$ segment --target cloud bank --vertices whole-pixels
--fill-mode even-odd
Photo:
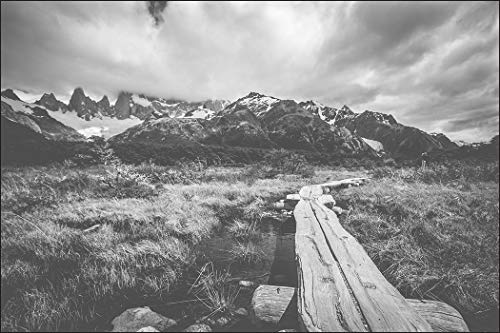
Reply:
[[[2,89],[9,87],[24,90],[29,93],[53,92],[66,101],[75,87],[80,86],[93,97],[99,98],[105,93],[113,99],[121,89],[158,96],[198,100],[208,98],[236,99],[254,90],[278,97],[300,100],[312,99],[331,106],[349,105],[356,111],[371,110],[393,114],[399,122],[429,131],[445,132],[451,139],[473,141],[486,140],[498,133],[499,117],[499,10],[497,2],[420,2],[416,3],[396,2],[289,2],[248,3],[244,2],[182,2],[168,1],[168,6],[160,2],[94,2],[90,3],[40,2],[1,2],[1,73]]]

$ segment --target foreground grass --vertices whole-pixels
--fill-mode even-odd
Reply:
[[[452,177],[436,168],[423,173],[410,169],[404,169],[380,176],[380,169],[374,172],[376,178],[368,185],[358,189],[352,188],[342,192],[337,203],[350,210],[349,214],[341,218],[341,222],[361,243],[388,280],[408,298],[418,298],[442,300],[458,309],[464,316],[473,330],[498,330],[499,263],[499,224],[498,181],[478,181],[473,177],[491,177],[480,173]]]
[[[166,302],[169,293],[185,267],[194,261],[193,247],[218,229],[239,221],[248,221],[259,215],[272,202],[310,181],[299,177],[288,177],[287,181],[251,177],[240,169],[179,170],[151,165],[131,166],[96,166],[83,169],[58,165],[53,167],[2,169],[1,261],[2,273],[2,331],[79,330],[105,326],[115,316],[127,308],[144,305],[144,299]],[[90,233],[82,232],[93,225],[101,225],[98,231]]]
[[[366,187],[345,189],[336,196],[338,204],[351,212],[341,217],[341,222],[361,243],[386,277],[408,298],[430,298],[443,300],[461,311],[473,329],[495,329],[495,323],[490,324],[493,312],[498,311],[498,164],[482,166],[436,166],[422,173],[411,169],[382,168],[375,170],[316,169],[316,176],[309,172],[306,177],[285,175],[268,178],[269,172],[260,167],[191,169],[161,167],[150,164],[139,165],[98,166],[79,168],[61,165],[48,167],[2,169],[1,219],[2,245],[2,331],[81,330],[106,327],[113,318],[127,308],[155,303],[165,303],[186,267],[195,263],[194,245],[224,229],[233,234],[237,243],[229,255],[237,262],[257,265],[262,255],[255,243],[259,238],[259,220],[269,204],[309,184],[370,174],[375,178]],[[207,309],[222,309],[235,298],[235,291],[225,288],[226,277],[209,270],[204,272],[192,292],[206,303]],[[97,224],[101,227],[91,234],[82,231]]]

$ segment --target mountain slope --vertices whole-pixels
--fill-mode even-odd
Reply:
[[[4,97],[14,100],[19,101],[21,101],[21,99],[16,95],[12,89],[7,89],[1,92],[1,96]]]
[[[337,128],[333,127],[292,100],[283,100],[255,93],[251,93],[230,104],[208,119],[199,119],[195,122],[188,122],[186,118],[150,120],[127,130],[123,133],[112,138],[111,142],[146,142],[168,144],[178,143],[178,139],[203,144],[211,144],[253,148],[282,148],[298,150],[305,150],[343,154],[362,154],[372,156],[376,155],[375,151],[360,138],[344,128]]]
[[[82,135],[72,128],[63,124],[50,116],[47,110],[43,107],[37,105],[2,97],[1,99],[2,117],[18,124],[24,126],[33,131],[40,134],[47,139],[61,141],[83,141],[86,139]]]
[[[50,116],[63,124],[76,130],[82,135],[86,137],[94,136],[100,136],[107,138],[122,132],[132,126],[139,124],[142,121],[135,117],[129,117],[119,121],[115,117],[115,108],[111,106],[107,96],[103,96],[101,100],[97,102],[88,97],[81,88],[77,88],[73,93],[68,106],[57,99],[52,93],[43,95],[41,99],[34,103],[48,110]]]
[[[384,149],[397,157],[407,157],[412,158],[417,157],[424,152],[428,152],[440,150],[456,149],[456,145],[450,141],[443,133],[437,138],[419,129],[403,125],[397,122],[393,116],[381,113],[369,111],[367,110],[360,114],[347,114],[342,117],[338,117],[335,124],[339,126],[344,126],[354,133],[364,138],[377,141],[383,144]]]
[[[158,143],[177,144],[185,142],[199,142],[203,141],[207,138],[208,134],[204,126],[204,121],[197,119],[169,118],[162,118],[158,119],[150,120],[128,129],[122,133],[117,135],[110,139],[110,141],[117,141],[121,140],[128,141],[133,141],[145,143],[153,142]]]
[[[26,164],[55,161],[64,159],[72,151],[71,144],[83,141],[85,138],[72,129],[63,125],[47,115],[47,110],[37,107],[31,109],[27,107],[16,112],[9,103],[10,102],[19,107],[24,105],[17,104],[23,102],[2,97],[1,106],[1,160],[2,164]]]

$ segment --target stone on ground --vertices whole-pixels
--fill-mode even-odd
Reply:
[[[178,324],[176,321],[159,314],[153,311],[148,307],[132,308],[128,309],[118,316],[114,318],[112,322],[113,328],[112,332],[135,332],[141,329],[149,327],[155,328],[159,331],[164,331]]]

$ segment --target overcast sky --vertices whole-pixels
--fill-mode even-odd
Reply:
[[[392,114],[399,122],[431,132],[443,132],[454,140],[476,141],[489,139],[499,131],[499,8],[497,2],[425,3],[380,2],[344,3],[251,3],[169,2],[167,6],[150,7],[144,2],[79,3],[49,2],[3,2],[1,6],[1,87],[22,89],[29,93],[53,92],[66,101],[75,87],[80,86],[95,99],[107,94],[113,100],[121,90],[144,93],[149,95],[197,100],[212,98],[234,99],[255,91],[281,98],[291,98],[299,101],[312,99],[337,108],[347,103],[354,111],[361,112],[367,109]]]

